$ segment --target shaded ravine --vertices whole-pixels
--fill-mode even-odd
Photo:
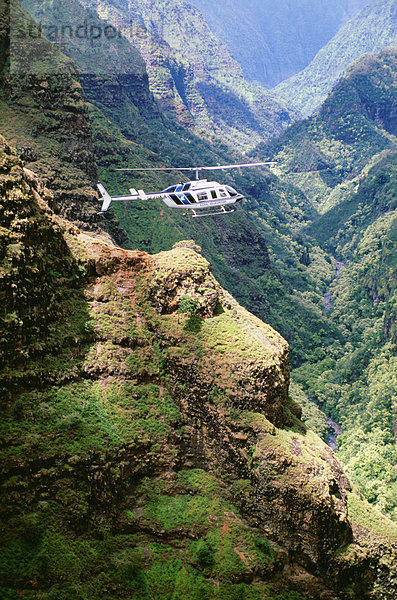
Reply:
[[[328,431],[328,439],[327,443],[330,448],[335,452],[337,451],[337,439],[343,432],[341,426],[327,415],[326,416]],[[324,306],[326,311],[330,311],[332,309],[331,296],[331,287],[329,287],[323,298],[324,300]],[[330,285],[331,286],[339,277],[341,272],[346,266],[342,261],[336,261],[335,266],[335,276]]]

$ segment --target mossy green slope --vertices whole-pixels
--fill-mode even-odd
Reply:
[[[82,232],[50,212],[31,173],[24,172],[17,156],[2,140],[3,281],[7,283],[9,264],[13,267],[13,284],[3,306],[22,322],[27,311],[48,323],[24,338],[8,338],[1,386],[8,392],[2,395],[2,595],[7,598],[58,599],[173,598],[236,598],[272,600],[316,597],[336,592],[340,598],[366,598],[375,580],[380,587],[374,597],[387,597],[388,580],[376,579],[380,553],[385,561],[393,531],[381,535],[371,550],[357,532],[354,540],[347,514],[348,482],[331,451],[299,422],[299,409],[288,400],[288,346],[280,335],[244,310],[213,279],[207,262],[188,244],[154,257],[114,246],[106,236]],[[198,299],[197,328],[177,313],[178,300],[187,294]],[[57,290],[57,294],[23,296],[27,285]],[[52,252],[58,274],[40,268],[42,256]],[[31,251],[29,270],[14,252],[16,242],[22,252]],[[354,543],[346,561],[341,551],[347,543]],[[254,355],[247,351],[252,335],[256,340]],[[44,281],[31,278],[36,269]],[[25,211],[19,219],[21,201]],[[333,576],[338,564],[338,580]]]

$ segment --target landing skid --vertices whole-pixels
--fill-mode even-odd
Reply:
[[[221,206],[221,210],[214,212],[202,213],[198,213],[192,208],[193,209],[188,209],[184,214],[184,216],[191,214],[192,217],[195,218],[210,216],[223,215],[235,212],[235,209],[233,208],[226,210],[224,206]]]

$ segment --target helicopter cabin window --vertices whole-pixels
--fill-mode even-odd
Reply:
[[[208,197],[207,192],[199,192],[198,195],[198,200],[199,202],[208,200]]]
[[[211,194],[213,199],[216,199],[217,197],[217,195],[216,190],[211,190]]]
[[[222,198],[228,197],[228,195],[225,191],[225,190],[220,188],[219,191],[219,196]]]
[[[191,185],[191,183],[186,183],[183,187],[183,191],[186,191],[190,189]]]
[[[177,186],[172,186],[164,190],[165,193],[171,193],[175,191],[176,187]]]

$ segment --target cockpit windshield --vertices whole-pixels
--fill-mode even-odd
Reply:
[[[226,186],[226,188],[229,193],[231,197],[233,197],[237,195],[238,195],[236,191],[237,190],[235,190],[230,186]]]

